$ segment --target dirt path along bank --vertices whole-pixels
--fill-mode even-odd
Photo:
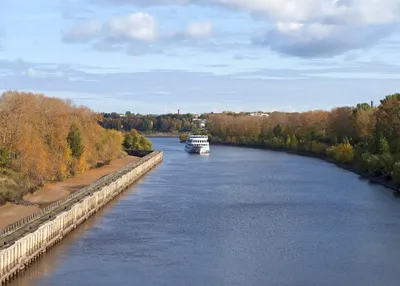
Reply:
[[[62,182],[53,183],[49,183],[35,193],[24,196],[24,200],[39,204],[49,204],[64,198],[70,194],[80,189],[89,185],[104,176],[114,172],[128,164],[140,160],[140,158],[131,156],[126,156],[113,161],[109,165],[94,169],[88,170],[81,174],[80,174],[73,178],[68,179]],[[25,206],[9,204],[0,207],[0,229],[2,229],[9,225],[34,213],[40,211],[40,207],[36,206]]]

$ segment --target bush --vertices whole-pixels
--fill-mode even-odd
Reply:
[[[243,136],[240,136],[238,140],[238,144],[240,144],[245,145],[247,142],[247,138]]]
[[[391,174],[392,178],[395,183],[400,183],[400,162],[396,162],[393,166],[393,169]]]
[[[380,176],[383,172],[384,167],[383,162],[378,155],[372,155],[369,162],[368,171],[371,175]]]
[[[381,161],[381,171],[382,175],[389,176],[390,178],[393,169],[394,163],[394,161],[390,153],[386,153],[378,156]]]
[[[346,163],[352,162],[354,158],[354,150],[352,146],[348,143],[342,143],[327,149],[327,153],[333,158],[339,162]]]
[[[1,205],[8,201],[17,200],[21,199],[23,194],[19,191],[19,187],[14,180],[2,178],[0,178],[0,205]]]
[[[312,146],[312,150],[311,150],[313,153],[320,154],[320,155],[325,154],[327,149],[328,149],[328,145],[324,143],[317,142],[313,142]]]
[[[123,145],[126,149],[127,150],[152,150],[152,142],[147,138],[143,136],[139,135],[139,134],[136,129],[132,129],[129,133],[125,134],[125,139],[124,137]]]
[[[368,153],[370,152],[364,152],[366,153],[362,153],[361,157],[360,166],[361,171],[365,172],[369,172],[369,170],[371,162],[372,154]]]
[[[273,137],[270,143],[270,145],[272,148],[276,148],[278,149],[284,147],[284,143],[282,139],[278,137],[274,137],[274,139]]]
[[[147,138],[143,136],[142,136],[140,140],[140,149],[145,150],[150,150],[148,151],[152,150],[152,142]]]
[[[179,138],[181,143],[185,142],[187,139],[189,135],[185,133],[181,134],[180,133]]]

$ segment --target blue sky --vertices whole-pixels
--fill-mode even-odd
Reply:
[[[330,109],[335,106],[354,105],[360,102],[378,101],[387,94],[400,91],[400,0],[153,0],[2,0],[0,23],[0,90],[18,90],[38,92],[51,96],[71,99],[77,104],[83,104],[97,111],[137,112],[142,113],[193,112],[260,110],[302,111],[313,109]]]

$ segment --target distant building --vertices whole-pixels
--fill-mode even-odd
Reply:
[[[263,116],[267,117],[270,115],[268,113],[258,112],[254,113],[250,113],[250,116]]]
[[[201,128],[205,128],[206,122],[206,121],[207,120],[198,118],[198,115],[195,115],[195,118],[193,118],[193,122],[199,122],[199,127]]]

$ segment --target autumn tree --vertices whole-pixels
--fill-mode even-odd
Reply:
[[[18,174],[18,180],[11,179],[9,186],[14,193],[18,189],[18,196],[35,189],[46,181],[62,180],[96,165],[98,161],[104,161],[107,157],[116,158],[122,154],[122,135],[114,136],[103,136],[105,129],[99,125],[102,116],[85,107],[73,105],[72,101],[47,97],[42,94],[36,94],[24,92],[9,91],[0,95],[0,149],[2,154],[1,165],[5,165],[9,172]],[[7,157],[9,162],[4,163]]]
[[[393,153],[399,153],[400,151],[400,98],[400,94],[398,93],[387,96],[382,100],[380,105],[378,108],[376,116],[376,128],[388,141],[390,148]]]
[[[347,136],[347,138],[354,137],[354,131],[353,126],[351,123],[352,108],[348,107],[342,107],[338,108],[334,108],[329,115],[328,120],[328,134],[331,139],[335,137],[338,143],[343,143],[343,141]]]
[[[362,104],[358,104],[356,109],[355,107],[352,117],[353,124],[357,141],[361,141],[366,142],[370,140],[373,136],[375,126],[375,122],[374,111],[368,103],[364,103]]]
[[[210,141],[223,142],[234,144],[256,145],[274,149],[288,148],[297,150],[310,152],[322,156],[330,156],[337,161],[352,164],[373,175],[380,176],[400,182],[400,94],[392,94],[384,98],[379,106],[374,108],[366,103],[361,103],[353,107],[338,107],[328,111],[311,111],[299,113],[273,112],[267,117],[257,119],[245,113],[235,113],[227,112],[223,114],[212,114],[207,116]]]

